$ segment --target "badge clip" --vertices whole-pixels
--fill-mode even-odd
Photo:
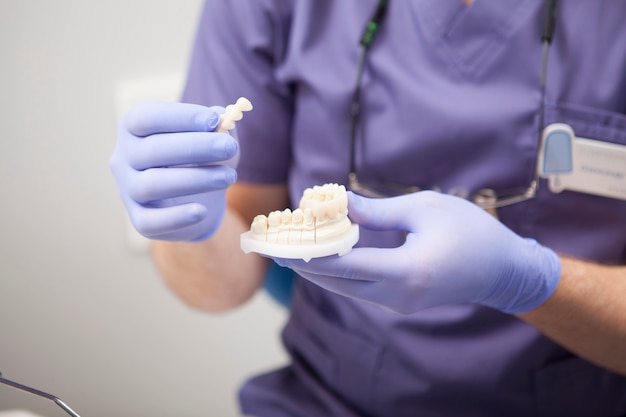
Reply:
[[[576,136],[570,125],[559,123],[546,126],[543,133],[538,168],[540,177],[548,179],[549,188],[552,192],[557,193],[568,190],[618,199],[626,200],[626,146]]]

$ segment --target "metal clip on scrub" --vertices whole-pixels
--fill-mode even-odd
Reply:
[[[240,241],[242,250],[246,253],[255,252],[266,255],[283,258],[302,259],[307,262],[314,258],[337,254],[341,256],[349,252],[359,239],[359,232],[358,225],[353,225],[347,216],[347,196],[345,186],[336,184],[326,184],[306,189],[303,194],[298,208],[292,211],[288,208],[283,211],[274,211],[267,215],[259,215],[254,218],[249,231],[242,234]]]

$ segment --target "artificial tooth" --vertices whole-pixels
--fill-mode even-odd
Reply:
[[[304,211],[304,222],[303,222],[305,226],[313,227],[315,223],[313,212],[311,208],[306,208]]]
[[[331,218],[335,218],[338,215],[339,211],[339,205],[337,201],[335,200],[330,200],[325,204],[326,208],[326,213],[327,217]]]
[[[348,205],[347,195],[344,193],[337,193],[335,196],[335,201],[336,201],[339,213],[344,214],[346,214],[347,210],[347,203]]]
[[[292,224],[297,225],[301,225],[304,219],[304,213],[302,209],[298,208],[293,211],[292,216]]]
[[[268,224],[270,228],[274,228],[278,227],[281,223],[282,215],[280,211],[274,211],[269,214],[268,219]]]
[[[267,216],[264,215],[264,214],[260,214],[256,216],[255,216],[253,220],[253,222],[261,222],[266,223],[267,221]]]
[[[310,200],[313,199],[314,193],[313,189],[309,188],[308,188],[304,191],[302,199],[306,200]]]
[[[303,219],[303,225],[301,237],[301,244],[315,244],[315,220],[313,212],[311,208],[305,208],[303,214],[304,214]]]
[[[268,223],[267,236],[266,240],[269,242],[276,243],[278,239],[279,234],[279,230],[281,222],[281,211],[274,211],[268,214]]]
[[[325,201],[326,197],[325,193],[324,193],[323,189],[319,188],[316,190],[314,198],[317,201]]]
[[[267,217],[264,215],[257,215],[253,220],[251,229],[252,233],[261,236],[266,237],[268,224],[267,221]]]
[[[240,97],[236,102],[236,106],[242,111],[249,111],[253,109],[252,103],[246,98],[244,97]]]
[[[296,245],[302,244],[302,239],[301,241],[302,233],[302,228],[304,217],[304,213],[302,209],[298,208],[292,212],[291,221],[291,229],[288,240],[290,244],[298,244]]]
[[[243,116],[243,112],[238,109],[236,105],[228,105],[225,109],[225,113],[228,118],[232,120],[238,121],[239,119],[240,121]]]
[[[284,244],[289,243],[289,238],[291,230],[291,226],[292,214],[291,210],[288,208],[281,212],[281,223],[279,227],[279,233],[277,237],[277,243],[282,243]]]
[[[312,209],[313,214],[316,220],[323,220],[325,217],[325,205],[323,204],[316,204]]]
[[[281,222],[284,224],[290,224],[292,220],[292,213],[290,209],[288,208],[284,210],[281,215]]]

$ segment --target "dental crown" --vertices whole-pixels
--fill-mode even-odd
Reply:
[[[248,99],[244,97],[240,97],[235,104],[231,104],[226,107],[224,113],[220,117],[220,124],[218,125],[217,132],[226,132],[235,128],[235,122],[241,120],[243,117],[243,112],[250,111],[253,107],[251,103]]]

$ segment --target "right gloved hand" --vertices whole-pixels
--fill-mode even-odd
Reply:
[[[406,232],[406,239],[402,245],[394,248],[359,247],[342,256],[331,256],[312,259],[308,263],[301,259],[275,259],[279,265],[291,268],[304,278],[328,290],[345,296],[370,302],[399,313],[411,314],[429,307],[465,303],[476,303],[508,313],[520,313],[530,311],[545,302],[557,287],[561,274],[561,261],[556,253],[534,240],[520,236],[482,209],[464,199],[431,191],[423,191],[407,195],[384,199],[368,199],[352,193],[348,193],[348,210],[353,221],[370,230]]]
[[[132,223],[139,233],[151,239],[174,241],[200,241],[208,238],[218,229],[224,214],[226,205],[225,190],[236,181],[236,167],[239,155],[237,142],[229,133],[215,133],[223,107],[211,107],[182,103],[145,102],[132,109],[119,125],[117,143],[109,162],[110,168],[116,180],[123,201]]]

